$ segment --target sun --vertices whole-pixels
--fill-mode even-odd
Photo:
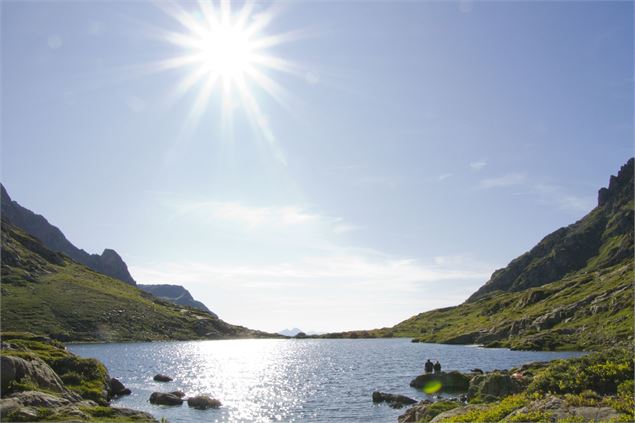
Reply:
[[[199,52],[200,62],[208,74],[212,76],[217,75],[225,80],[229,80],[243,77],[247,70],[252,66],[254,59],[252,52],[252,47],[247,33],[239,28],[229,25],[220,25],[215,28],[210,28],[210,31],[202,36],[197,44]]]
[[[180,54],[156,63],[153,70],[181,69],[184,76],[174,87],[177,97],[193,90],[197,93],[188,117],[190,124],[195,126],[204,115],[209,104],[216,99],[220,101],[224,125],[229,125],[234,110],[239,106],[245,113],[250,121],[270,143],[275,142],[267,117],[260,108],[253,91],[261,90],[289,109],[287,101],[289,94],[270,74],[280,72],[301,76],[306,73],[297,64],[276,56],[269,51],[273,47],[302,37],[303,32],[297,30],[274,34],[266,32],[276,14],[272,9],[262,10],[252,1],[246,0],[240,9],[232,11],[233,2],[222,0],[217,3],[211,0],[200,0],[196,3],[158,2],[158,6],[177,22],[181,28],[177,31],[157,30],[161,39],[179,47]]]

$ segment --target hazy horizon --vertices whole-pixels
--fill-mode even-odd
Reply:
[[[212,51],[230,60],[216,82],[206,73],[218,63],[201,63],[185,58],[200,40],[197,25],[224,8],[161,2],[4,2],[0,4],[2,27],[2,181],[12,198],[57,226],[78,247],[92,253],[115,248],[139,284],[179,283],[227,322],[272,332],[295,327],[306,331],[329,332],[390,326],[420,312],[461,303],[488,279],[491,273],[526,251],[551,231],[578,220],[595,206],[597,192],[633,153],[633,4],[629,2],[410,2],[406,3],[256,2],[240,18],[243,2],[232,2],[232,22],[244,19],[253,49],[262,48],[260,56],[238,57],[242,33],[231,51]],[[248,60],[254,67],[242,80],[235,69]]]

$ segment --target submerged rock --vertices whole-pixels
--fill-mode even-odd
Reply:
[[[201,395],[189,398],[188,398],[187,402],[190,407],[202,410],[212,408],[218,408],[222,405],[220,401],[205,395]]]
[[[182,405],[183,399],[177,396],[170,393],[154,392],[150,396],[149,400],[151,404],[162,405],[166,405],[173,406]]]
[[[155,381],[162,382],[169,382],[173,380],[172,378],[166,375],[162,374],[158,374],[153,377],[154,382]]]
[[[471,377],[455,370],[450,372],[443,372],[427,374],[418,376],[410,382],[410,386],[419,389],[423,388],[432,383],[440,383],[439,391],[447,391],[464,392],[468,390]]]
[[[372,399],[374,403],[378,403],[385,402],[390,406],[394,408],[401,408],[405,405],[415,404],[417,401],[411,398],[402,395],[386,393],[376,391],[372,393]]]

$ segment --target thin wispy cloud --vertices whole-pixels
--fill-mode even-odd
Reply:
[[[478,188],[483,189],[487,189],[507,187],[519,185],[526,183],[528,177],[523,173],[509,173],[499,177],[489,178],[482,179],[479,183]]]
[[[483,169],[486,165],[487,167],[487,162],[480,160],[482,161],[479,161],[471,162],[469,165],[470,168],[475,171],[479,171]]]
[[[552,204],[556,205],[559,209],[574,212],[588,212],[595,206],[595,198],[590,196],[579,196],[569,193],[562,186],[547,184],[533,184],[532,189],[543,203]]]
[[[451,173],[446,173],[438,176],[437,179],[439,181],[443,181],[453,176],[453,174]]]
[[[351,249],[337,249],[334,253],[264,264],[231,264],[194,261],[152,263],[142,266],[131,266],[130,270],[138,282],[145,283],[170,283],[179,282],[224,319],[240,324],[271,330],[290,324],[289,316],[294,316],[299,326],[319,321],[323,326],[316,329],[325,331],[341,329],[341,322],[345,321],[348,327],[359,329],[377,327],[401,320],[416,312],[455,303],[465,298],[438,298],[433,294],[441,284],[465,288],[466,284],[475,288],[489,277],[494,266],[478,263],[461,262],[458,258],[438,258],[425,263],[411,258],[390,257],[383,253]],[[271,311],[285,309],[285,313],[278,315]],[[324,319],[325,309],[329,314],[329,319]],[[265,320],[253,316],[266,316]],[[243,313],[247,308],[253,313]]]

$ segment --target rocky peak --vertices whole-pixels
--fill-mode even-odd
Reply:
[[[473,302],[493,291],[519,291],[544,285],[560,279],[568,273],[578,271],[593,263],[594,269],[607,268],[633,257],[633,202],[634,159],[630,158],[621,168],[616,176],[611,176],[609,186],[600,190],[598,197],[598,206],[578,222],[555,231],[547,236],[528,252],[510,262],[507,267],[495,271],[488,282],[468,298],[468,302]]]
[[[633,190],[634,168],[635,159],[631,157],[628,162],[621,167],[617,175],[611,175],[608,187],[601,188],[598,193],[598,206],[601,207],[614,200],[628,195]]]

